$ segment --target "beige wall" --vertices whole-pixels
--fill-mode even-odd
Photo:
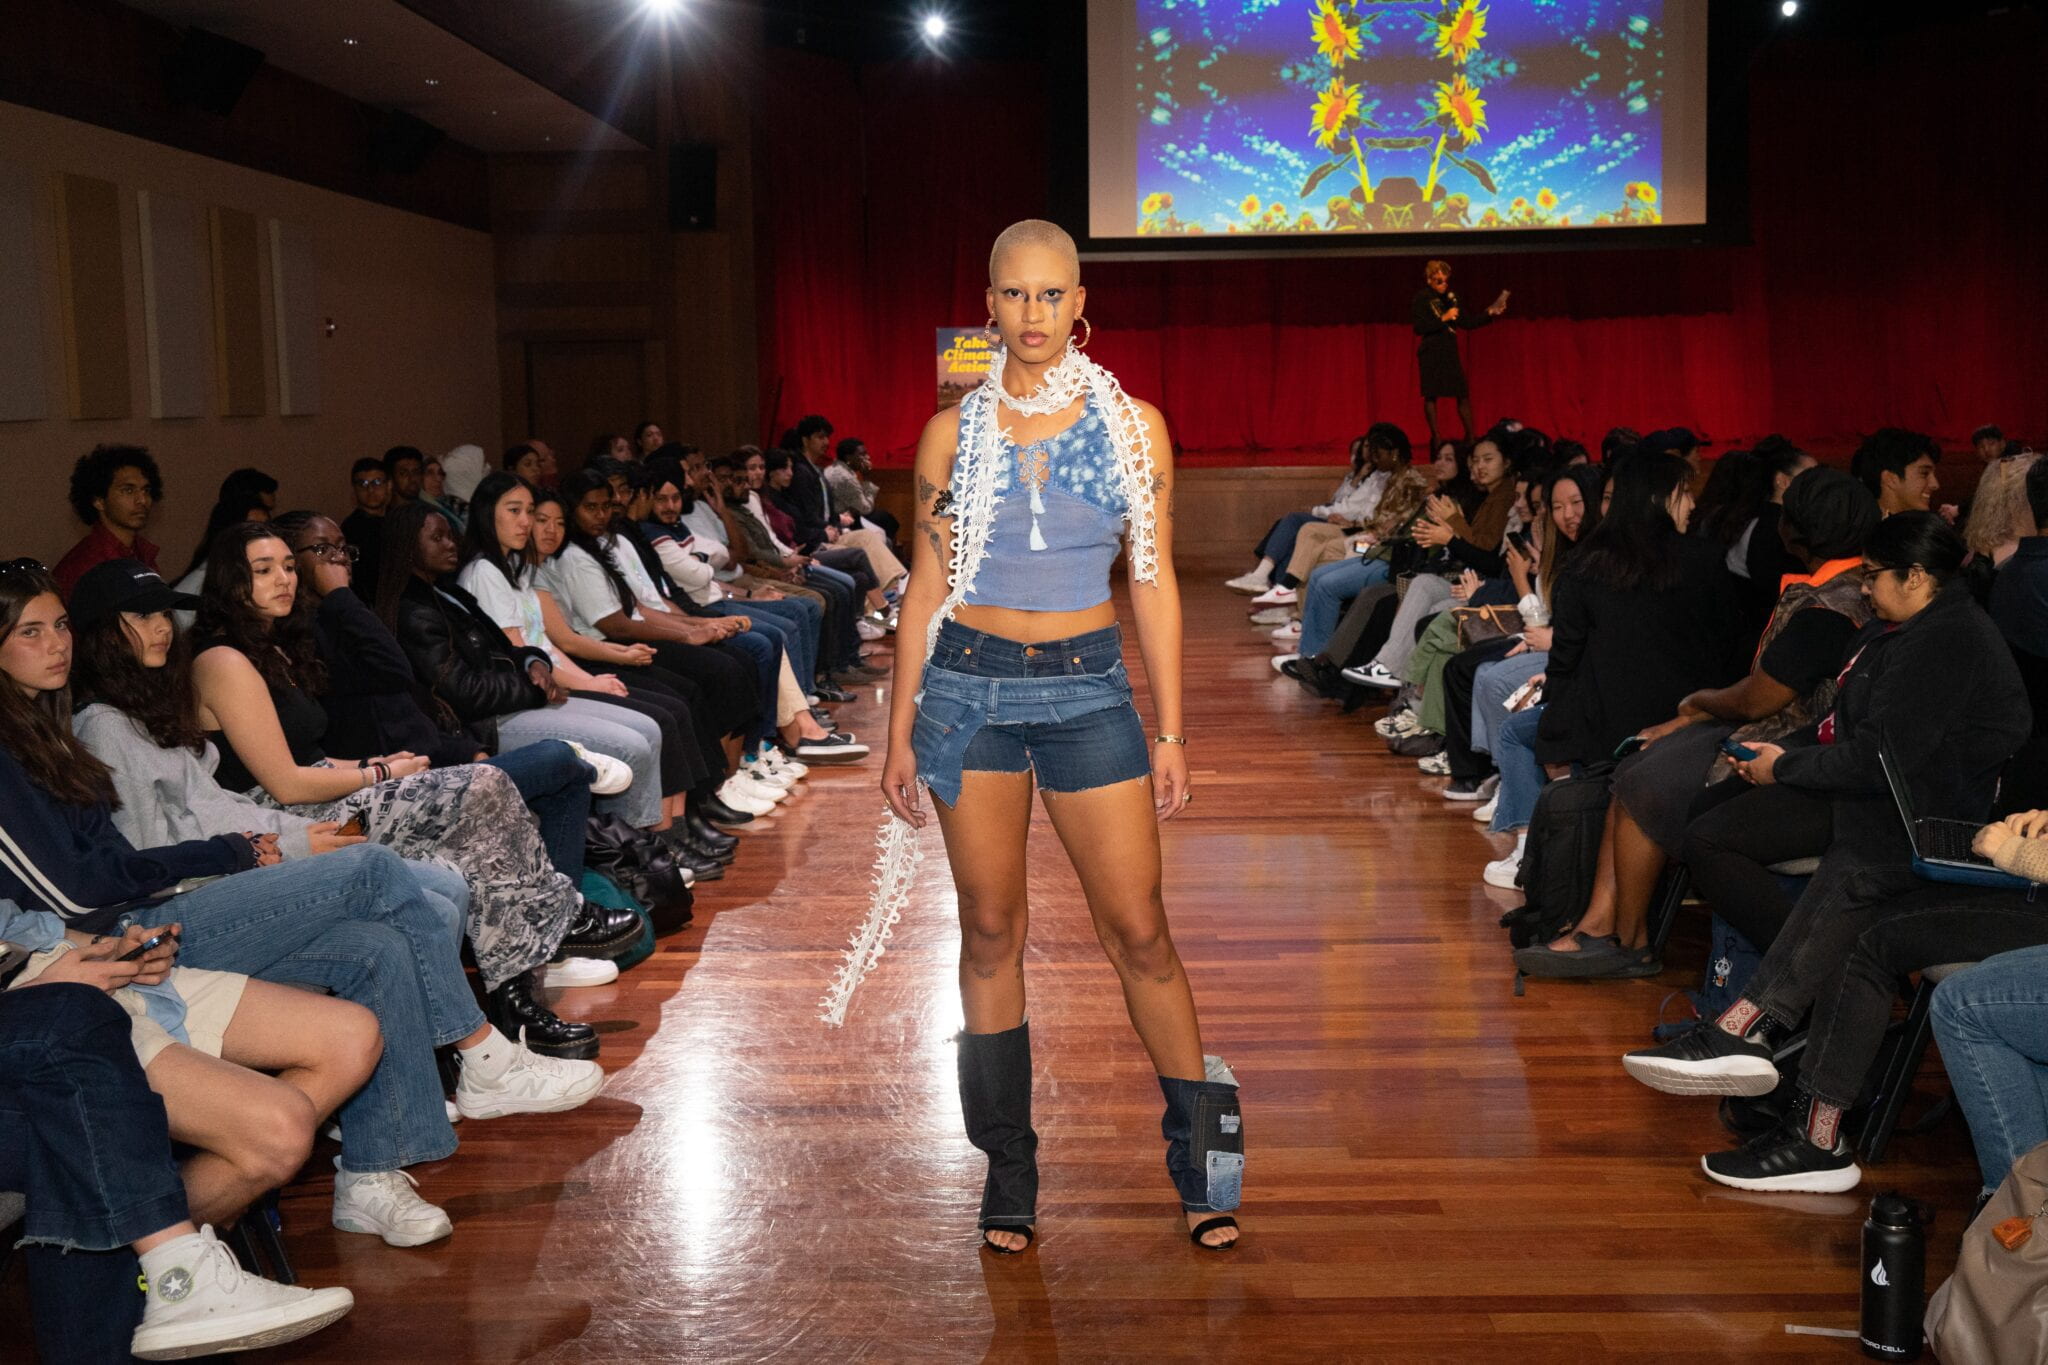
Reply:
[[[310,505],[348,511],[347,468],[354,458],[406,442],[437,453],[466,440],[501,449],[492,248],[489,235],[1,102],[0,159],[38,173],[37,236],[44,288],[40,324],[49,413],[66,411],[56,259],[55,178],[65,171],[113,180],[121,188],[133,418],[125,420],[0,422],[0,468],[7,472],[0,504],[0,559],[29,553],[53,562],[83,531],[67,508],[63,492],[73,460],[97,443],[119,441],[148,445],[163,466],[167,495],[147,535],[164,549],[164,570],[181,569],[226,471],[245,464],[262,468],[281,480],[280,507]],[[140,188],[292,222],[306,230],[317,266],[318,313],[335,321],[335,335],[319,340],[321,412],[310,416],[280,417],[265,229],[263,233],[265,416],[151,420],[134,190]],[[208,364],[209,413],[221,407]],[[9,317],[0,326],[29,325]]]

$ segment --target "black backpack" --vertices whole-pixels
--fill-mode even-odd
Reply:
[[[1503,914],[1500,921],[1515,949],[1555,939],[1582,914],[1592,894],[1611,794],[1612,762],[1602,762],[1579,774],[1548,783],[1541,791],[1530,824],[1518,881],[1525,894],[1525,904]],[[1522,989],[1518,972],[1517,993]]]

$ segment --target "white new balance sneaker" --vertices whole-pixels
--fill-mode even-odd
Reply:
[[[524,1032],[495,1078],[485,1076],[486,1065],[469,1062],[464,1052],[455,1102],[465,1118],[480,1120],[520,1113],[556,1113],[576,1109],[600,1093],[606,1079],[600,1065],[594,1061],[553,1058],[530,1052],[524,1045]]]
[[[603,796],[617,795],[626,791],[632,785],[633,775],[630,766],[611,756],[592,750],[572,741],[569,745],[585,763],[592,767],[596,774],[590,784],[590,790],[594,795]]]
[[[143,1258],[143,1280],[147,1296],[144,1314],[131,1339],[131,1353],[145,1360],[174,1360],[271,1347],[302,1338],[337,1321],[351,1310],[355,1301],[347,1288],[311,1289],[287,1286],[247,1273],[208,1226],[150,1250]]]
[[[424,1201],[417,1193],[417,1180],[403,1170],[353,1174],[342,1169],[337,1157],[332,1225],[342,1231],[380,1236],[389,1246],[415,1247],[445,1238],[452,1233],[452,1223],[445,1211]]]
[[[737,773],[725,781],[714,795],[727,806],[749,815],[757,816],[766,814],[774,809],[775,803],[749,794],[747,789],[750,784],[745,784]]]
[[[755,799],[769,802],[772,806],[788,798],[788,791],[781,785],[767,781],[753,773],[744,764],[729,778],[729,784],[736,783],[741,791]]]
[[[751,780],[786,793],[795,785],[795,778],[779,772],[771,767],[757,751],[743,760],[740,769]]]

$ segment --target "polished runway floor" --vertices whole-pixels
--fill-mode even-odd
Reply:
[[[1697,1158],[1724,1143],[1710,1102],[1657,1095],[1624,1077],[1616,1057],[1642,1042],[1666,995],[1698,980],[1702,933],[1685,924],[1663,979],[1591,987],[1536,982],[1517,1000],[1498,914],[1509,899],[1477,880],[1498,845],[1370,732],[1371,710],[1346,718],[1270,671],[1270,645],[1218,582],[1235,564],[1186,573],[1190,753],[1198,800],[1166,833],[1167,900],[1207,1035],[1241,1078],[1250,1156],[1241,1248],[1219,1256],[1191,1249],[1161,1164],[1160,1097],[1049,826],[1035,823],[1029,970],[1042,1154],[1041,1238],[1031,1254],[1001,1259],[975,1251],[980,1161],[961,1135],[954,1080],[956,926],[936,828],[918,898],[840,1032],[819,1025],[815,1003],[865,902],[880,764],[814,774],[804,795],[748,839],[735,874],[703,891],[697,921],[615,986],[582,992],[562,1008],[602,1029],[609,1090],[577,1114],[462,1124],[460,1155],[414,1174],[457,1223],[452,1240],[407,1252],[327,1227],[328,1179],[312,1173],[284,1199],[288,1242],[308,1283],[353,1286],[355,1315],[278,1358],[330,1361],[961,1361],[1006,1360],[1740,1361],[1856,1357],[1852,1341],[1785,1334],[1786,1323],[1846,1329],[1856,1321],[1858,1232],[1869,1194],[1895,1185],[1943,1208],[1929,1244],[1930,1289],[1946,1271],[1977,1178],[1959,1122],[1906,1138],[1854,1196],[1752,1197],[1707,1183]],[[883,711],[873,690],[845,710],[846,726],[879,741]]]

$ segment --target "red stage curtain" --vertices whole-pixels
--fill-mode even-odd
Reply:
[[[1784,40],[1756,60],[1751,87],[1753,244],[1739,247],[1457,255],[1455,285],[1470,304],[1513,289],[1510,318],[1468,339],[1475,406],[1482,423],[1505,414],[1593,445],[1608,426],[1691,426],[1727,449],[1777,429],[1817,451],[1841,452],[1878,425],[1909,425],[1958,444],[1979,421],[1999,421],[2011,434],[2048,438],[2048,267],[2040,247],[2048,232],[2048,102],[2028,98],[2040,49],[2038,20],[2009,17],[2004,42],[1986,43],[1983,25],[1932,29],[1887,47]],[[905,464],[933,407],[933,329],[981,319],[988,243],[1007,222],[1043,211],[1045,130],[992,93],[1031,87],[1031,69],[952,65],[861,68],[804,54],[780,54],[773,88],[793,93],[773,114],[764,186],[770,321],[761,339],[766,436],[807,412],[822,412],[888,464]],[[1341,459],[1349,439],[1375,419],[1422,431],[1407,306],[1419,277],[1422,252],[1410,257],[1090,263],[1085,272],[1096,356],[1166,413],[1177,444],[1198,458],[1242,462]]]

